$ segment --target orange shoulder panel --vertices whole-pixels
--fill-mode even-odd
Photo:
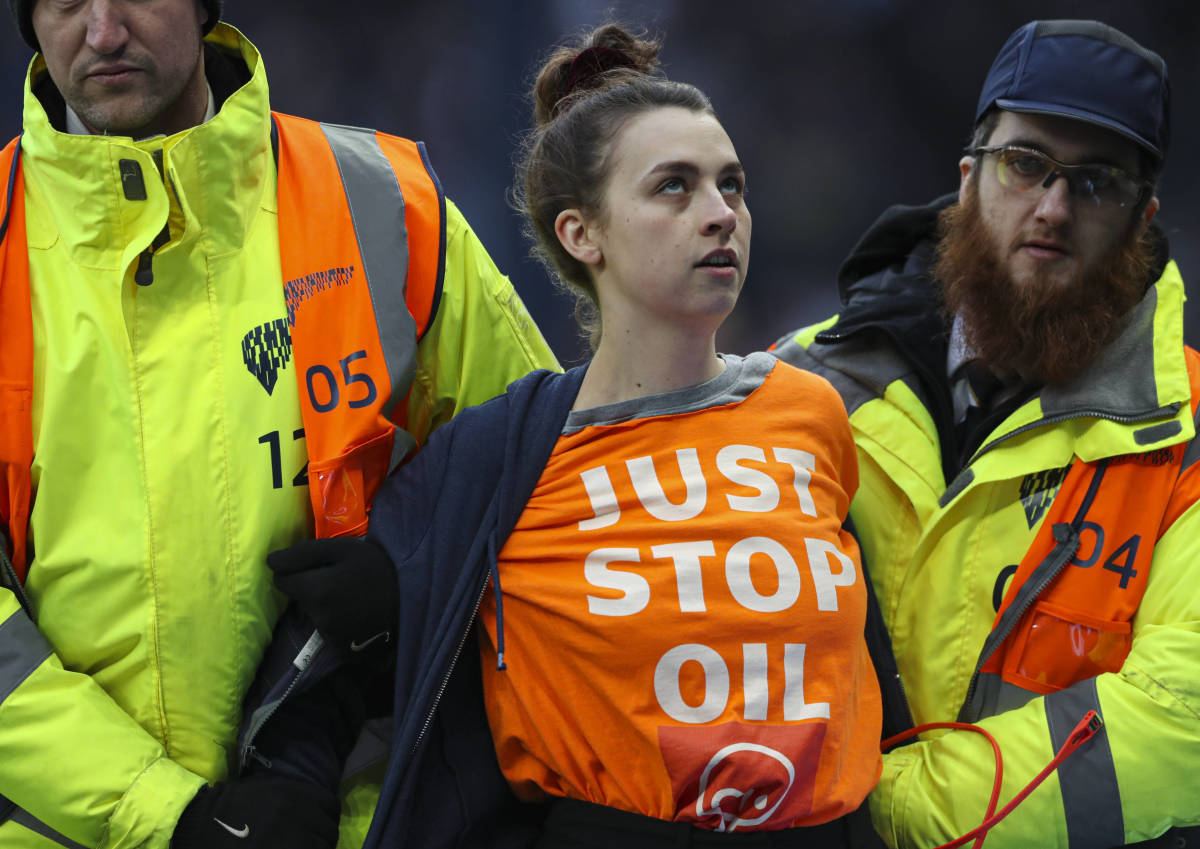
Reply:
[[[33,457],[31,405],[33,374],[33,343],[28,256],[24,216],[23,183],[18,160],[18,140],[14,140],[0,154],[0,221],[4,231],[0,251],[0,337],[4,347],[0,362],[0,519],[5,523],[12,546],[11,559],[19,577],[23,579],[27,565],[26,538],[31,495],[30,469]]]
[[[372,497],[390,467],[395,437],[394,418],[402,413],[415,363],[416,341],[432,319],[441,282],[444,229],[441,193],[425,162],[420,144],[364,130],[328,127],[309,120],[273,113],[279,136],[278,187],[281,266],[308,449],[310,492],[318,537],[364,533]],[[397,239],[405,265],[386,269],[400,276],[386,284],[373,276],[377,289],[368,281],[353,212],[330,132],[345,140],[347,131],[357,140],[372,138],[392,169],[403,200],[403,222],[388,223],[363,218],[360,224],[380,224]],[[371,238],[381,238],[379,230],[365,227]]]

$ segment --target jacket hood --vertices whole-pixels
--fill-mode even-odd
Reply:
[[[957,200],[957,194],[951,193],[942,196],[928,204],[919,206],[895,205],[885,210],[858,241],[841,267],[838,274],[839,291],[843,304],[849,304],[852,298],[856,282],[889,269],[901,274],[907,260],[921,242],[935,240],[938,214]]]
[[[838,273],[839,292],[843,307],[835,324],[817,335],[817,341],[832,342],[867,331],[885,333],[903,350],[920,353],[919,359],[928,378],[933,379],[941,370],[949,333],[949,323],[943,316],[936,285],[931,274],[935,245],[938,212],[956,201],[956,195],[947,194],[924,206],[896,205],[885,210],[860,239]]]

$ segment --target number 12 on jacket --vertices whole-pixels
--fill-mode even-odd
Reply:
[[[280,433],[276,430],[263,435],[258,439],[258,443],[269,446],[272,472],[272,484],[274,489],[281,489],[283,485],[283,476],[280,437]],[[291,485],[295,487],[308,486],[308,463],[306,460],[302,467],[292,478]],[[296,441],[304,438],[305,433],[304,428],[293,430],[292,439]]]

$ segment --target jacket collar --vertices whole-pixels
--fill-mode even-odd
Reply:
[[[68,133],[76,135],[86,135],[90,134],[79,115],[72,109],[64,104],[65,114],[65,128]],[[211,120],[215,115],[215,100],[211,85],[206,83],[206,91],[207,101],[205,114],[201,123]]]
[[[25,87],[22,148],[28,195],[45,214],[30,216],[30,246],[63,240],[77,262],[95,268],[124,268],[157,237],[170,217],[173,239],[200,241],[200,249],[211,256],[239,249],[260,206],[275,207],[274,195],[264,196],[264,189],[274,171],[270,142],[268,87],[262,61],[255,47],[230,25],[220,24],[206,39],[206,56],[225,56],[244,69],[241,77],[249,80],[225,95],[226,80],[216,81],[209,67],[209,81],[222,103],[211,121],[174,134],[135,142],[130,137],[75,135],[66,132],[61,97],[49,81],[40,55],[31,64]],[[124,190],[122,159],[136,162],[148,189],[146,201],[129,201]],[[167,184],[160,175],[156,157],[160,157]]]
[[[1193,437],[1194,431],[1183,335],[1184,286],[1177,266],[1172,260],[1136,307],[1125,318],[1122,331],[1090,366],[1064,386],[1044,388],[1037,398],[1044,419],[1080,419],[1075,453],[1085,460],[1125,453],[1146,451]]]

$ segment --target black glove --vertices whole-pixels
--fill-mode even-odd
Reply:
[[[267,564],[273,570],[275,585],[291,599],[328,640],[352,651],[388,643],[396,625],[397,581],[395,569],[386,552],[375,543],[357,537],[340,537],[329,539],[306,540],[267,555]]]
[[[203,787],[186,807],[177,824],[170,843],[171,849],[331,849],[337,844],[338,834],[339,802],[335,795],[307,781],[276,775],[254,775]]]

